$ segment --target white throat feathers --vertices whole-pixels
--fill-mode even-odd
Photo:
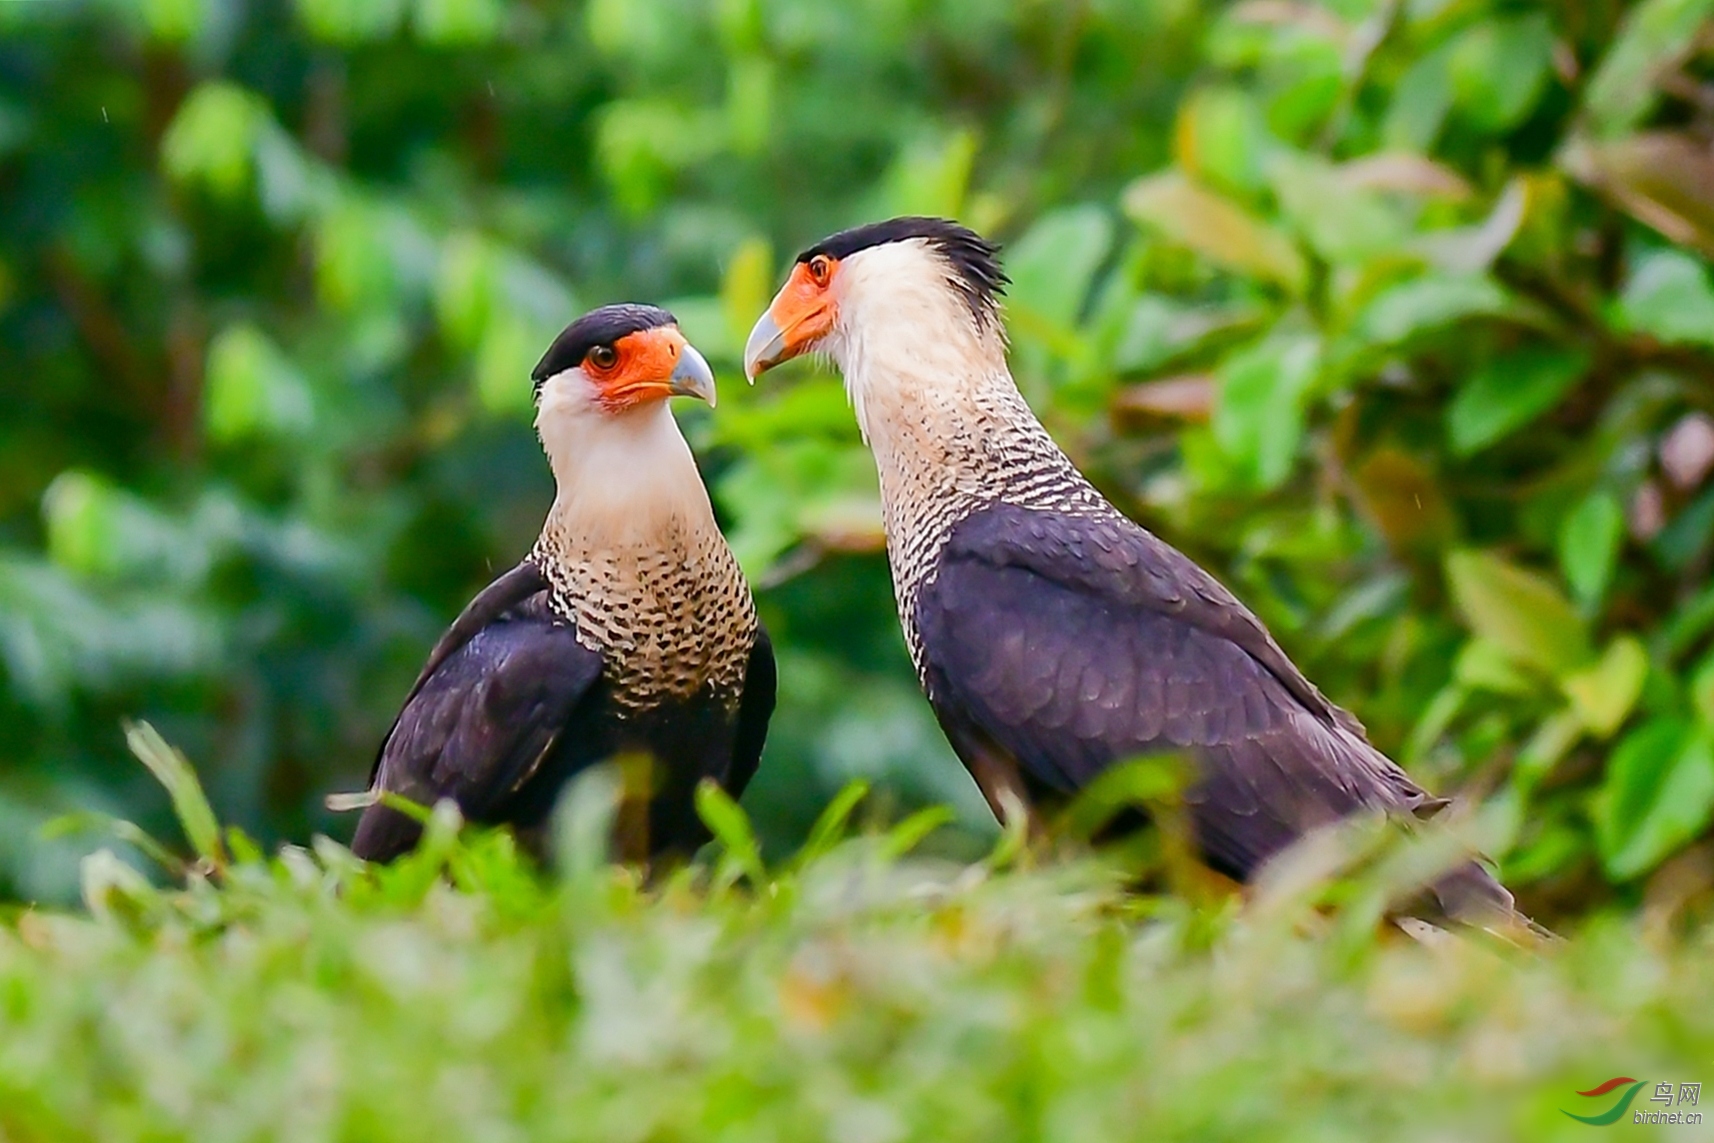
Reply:
[[[599,546],[623,546],[646,541],[670,518],[715,527],[711,505],[691,452],[665,401],[656,401],[617,413],[599,406],[579,370],[569,370],[543,385],[535,426],[556,480],[556,497],[549,518],[549,528],[560,522]]]
[[[884,448],[902,425],[920,415],[955,413],[983,389],[1014,388],[1007,368],[1005,335],[997,320],[976,317],[965,298],[950,285],[954,271],[924,239],[912,239],[867,248],[843,259],[836,285],[837,319],[820,349],[839,365],[864,439],[876,448]],[[924,378],[939,378],[934,385],[921,384]]]
[[[576,625],[578,642],[603,654],[615,696],[624,704],[644,708],[668,697],[685,698],[709,686],[734,703],[741,687],[757,623],[749,587],[720,531],[690,449],[664,400],[616,413],[597,406],[580,371],[569,370],[543,385],[536,423],[557,484],[556,496],[532,555],[551,584],[554,611]]]

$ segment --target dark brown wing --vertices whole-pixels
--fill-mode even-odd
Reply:
[[[769,635],[759,623],[749,659],[737,719],[732,757],[727,772],[725,789],[735,799],[740,797],[757,770],[776,700],[776,666]]]
[[[1308,829],[1363,808],[1422,813],[1441,806],[1366,741],[1356,721],[1332,705],[1296,670],[1260,624],[1230,593],[1180,553],[1123,518],[1089,519],[1001,506],[975,513],[956,527],[931,582],[918,596],[917,615],[929,695],[945,725],[976,730],[1013,755],[1026,775],[1040,786],[1067,794],[1081,788],[1114,761],[1154,752],[1183,752],[1199,762],[1199,780],[1190,793],[1200,842],[1211,865],[1241,878]]]
[[[503,817],[504,803],[531,776],[557,744],[580,703],[600,676],[601,657],[578,643],[572,626],[556,622],[546,607],[545,581],[527,563],[501,577],[470,604],[440,640],[380,749],[371,781],[372,788],[397,793],[425,805],[450,797],[468,817],[487,820]],[[416,843],[418,829],[409,818],[379,804],[365,811],[353,841],[353,852],[370,860],[388,860]]]

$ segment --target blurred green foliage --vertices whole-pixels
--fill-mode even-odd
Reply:
[[[239,831],[220,829],[186,762],[142,726],[131,734],[139,755],[171,790],[197,863],[189,869],[151,841],[179,884],[163,889],[106,850],[83,861],[84,913],[29,908],[0,924],[0,980],[9,1037],[0,1057],[0,1132],[24,1140],[833,1139],[872,1143],[1043,1140],[1584,1140],[1587,1127],[1563,1114],[1597,1115],[1625,1096],[1577,1097],[1616,1073],[1648,1088],[1701,1082],[1714,1041],[1709,930],[1667,908],[1588,919],[1577,938],[1541,956],[1473,935],[1413,941],[1377,923],[1385,899],[1459,857],[1360,828],[1320,838],[1274,867],[1245,903],[1140,893],[1105,859],[1031,861],[1020,830],[974,864],[913,854],[924,818],[851,834],[864,790],[851,786],[831,803],[801,854],[771,866],[760,859],[743,811],[719,795],[703,803],[718,836],[710,860],[643,884],[636,872],[605,861],[622,779],[599,768],[579,779],[562,805],[555,878],[543,878],[504,834],[460,829],[449,804],[430,815],[420,848],[389,867],[368,866],[327,838],[268,857]]]
[[[951,800],[974,830],[985,815],[915,692],[892,614],[872,471],[835,378],[800,369],[750,392],[736,378],[741,339],[794,251],[835,227],[903,211],[953,214],[1007,241],[1014,372],[1056,437],[1122,507],[1217,571],[1263,616],[1308,672],[1428,784],[1486,799],[1485,832],[1527,905],[1545,916],[1707,888],[1714,792],[1714,144],[1714,0],[1340,0],[1281,2],[667,0],[304,0],[0,3],[0,856],[5,886],[31,898],[72,891],[71,841],[39,841],[37,823],[70,807],[161,817],[166,804],[123,759],[120,716],[144,715],[203,760],[219,813],[268,839],[350,828],[319,809],[325,792],[354,787],[430,642],[467,596],[526,549],[551,493],[529,426],[529,366],[578,309],[621,297],[665,302],[723,373],[721,410],[683,415],[781,652],[781,713],[748,810],[776,852],[849,777],[873,777],[902,805]]]

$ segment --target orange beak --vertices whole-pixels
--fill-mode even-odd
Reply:
[[[832,280],[830,274],[827,284],[819,284],[811,276],[807,266],[801,263],[795,266],[787,281],[751,331],[745,348],[745,374],[752,380],[768,369],[812,349],[832,328],[837,311],[829,286]]]
[[[600,389],[602,402],[615,410],[677,395],[695,396],[713,406],[716,400],[714,375],[705,359],[684,337],[676,327],[664,326],[627,335],[614,344],[619,358],[613,370],[605,375],[590,374]]]

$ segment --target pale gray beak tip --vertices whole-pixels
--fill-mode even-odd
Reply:
[[[673,394],[696,397],[704,401],[711,407],[716,406],[717,396],[714,374],[706,360],[695,347],[687,343],[683,347],[670,378],[670,390]]]
[[[753,384],[758,374],[785,358],[785,335],[769,313],[765,312],[756,322],[746,343],[744,359],[745,377]]]

